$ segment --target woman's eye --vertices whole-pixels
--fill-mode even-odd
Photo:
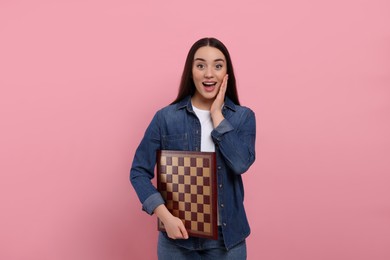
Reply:
[[[221,64],[217,64],[216,67],[217,69],[221,69],[223,66]]]
[[[204,65],[202,64],[197,64],[196,67],[200,69],[203,69],[204,67]]]

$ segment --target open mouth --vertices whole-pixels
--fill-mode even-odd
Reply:
[[[218,83],[216,82],[202,82],[203,86],[208,87],[212,87],[216,85]]]

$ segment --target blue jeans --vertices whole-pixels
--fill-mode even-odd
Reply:
[[[168,238],[161,232],[159,233],[158,244],[158,259],[161,260],[207,260],[205,259],[218,260],[222,259],[231,260],[245,260],[247,257],[246,244],[245,240],[240,243],[229,250],[226,250],[223,240],[222,233],[220,229],[219,230],[218,240],[214,240],[197,238],[188,238],[193,241],[193,248],[187,248],[179,246],[172,239]]]

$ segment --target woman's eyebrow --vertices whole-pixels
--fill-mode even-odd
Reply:
[[[219,59],[215,59],[214,62],[221,62],[219,61],[225,62],[225,60],[221,58],[217,58]],[[205,62],[206,60],[202,58],[195,58],[194,61],[198,61],[197,60]]]

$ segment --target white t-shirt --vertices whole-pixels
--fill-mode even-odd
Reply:
[[[213,141],[212,140],[211,133],[214,128],[213,125],[210,112],[209,110],[203,110],[199,109],[194,106],[193,105],[193,109],[195,113],[200,121],[201,125],[201,151],[204,152],[215,152],[215,146]]]

